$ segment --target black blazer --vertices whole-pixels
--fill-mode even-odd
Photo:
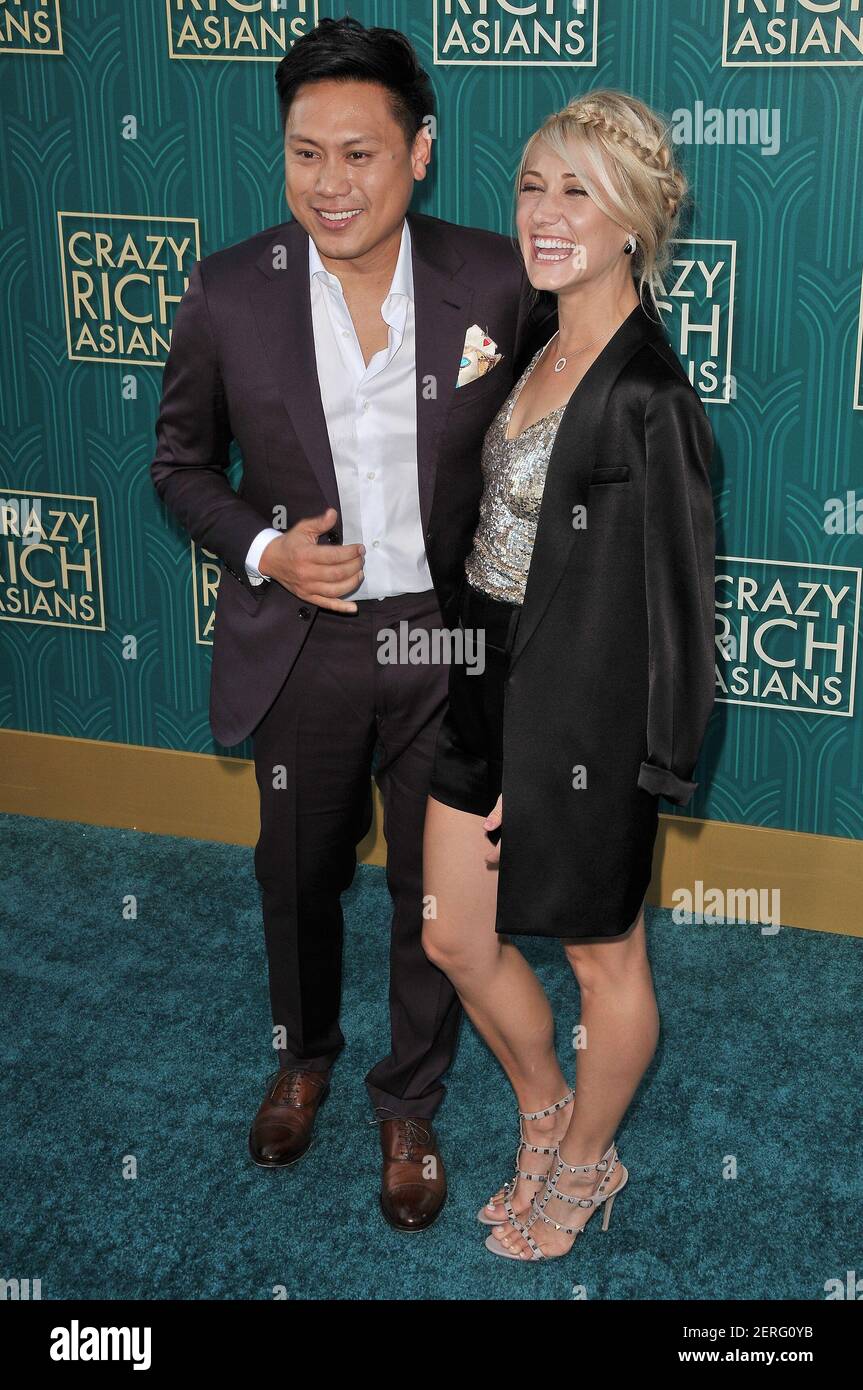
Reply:
[[[506,686],[503,767],[503,823],[496,927],[500,933],[587,937],[616,936],[633,924],[649,884],[660,794],[682,806],[697,785],[691,780],[714,699],[714,522],[710,473],[714,438],[703,406],[661,329],[639,305],[626,319],[577,387],[562,417],[550,458],[529,574]]]
[[[209,719],[216,739],[227,746],[242,741],[261,720],[288,676],[318,612],[275,582],[252,587],[245,573],[244,560],[255,534],[273,523],[274,508],[283,506],[288,526],[340,503],[316,370],[309,286],[307,234],[299,223],[289,221],[196,262],[175,318],[156,431],[157,447],[150,475],[159,494],[194,539],[224,560],[216,607]],[[458,623],[453,607],[476,524],[481,482],[480,459],[484,433],[538,342],[539,324],[549,311],[543,300],[534,306],[520,255],[513,241],[494,233],[408,212],[415,291],[418,477],[422,523],[430,571],[447,627]],[[475,322],[488,332],[504,356],[491,372],[456,390],[456,381],[466,330]],[[238,441],[243,461],[243,481],[235,493],[226,477],[231,439]],[[330,539],[341,541],[338,523]]]

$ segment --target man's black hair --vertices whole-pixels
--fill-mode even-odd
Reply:
[[[295,43],[278,65],[275,76],[280,105],[283,134],[291,105],[300,87],[308,83],[325,80],[352,80],[380,84],[390,93],[392,114],[402,127],[409,147],[427,117],[436,111],[432,85],[408,39],[397,30],[379,27],[367,28],[354,18],[346,16],[337,20],[325,17],[307,34]]]

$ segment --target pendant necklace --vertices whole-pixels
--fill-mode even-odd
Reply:
[[[569,358],[580,355],[601,340],[598,339],[571,353],[567,356],[562,356],[558,358],[554,365],[554,373],[560,373],[566,366]],[[556,335],[559,341],[559,329]]]

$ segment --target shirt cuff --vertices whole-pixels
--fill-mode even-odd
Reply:
[[[258,586],[270,577],[261,574],[258,568],[258,563],[264,550],[271,540],[278,538],[283,533],[274,528],[265,528],[256,535],[249,548],[245,561],[245,566],[247,574],[251,583]]]

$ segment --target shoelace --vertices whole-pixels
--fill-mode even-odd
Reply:
[[[298,1099],[301,1079],[309,1073],[294,1070],[287,1073],[287,1077],[279,1080],[271,1091],[271,1099],[276,1103],[290,1104]]]
[[[387,1111],[383,1116],[374,1118],[370,1123],[379,1125],[389,1119],[394,1119],[398,1121],[404,1138],[404,1149],[406,1158],[411,1162],[414,1158],[414,1146],[420,1147],[424,1142],[430,1140],[430,1132],[411,1118],[401,1116],[385,1107],[377,1107],[378,1111]]]

